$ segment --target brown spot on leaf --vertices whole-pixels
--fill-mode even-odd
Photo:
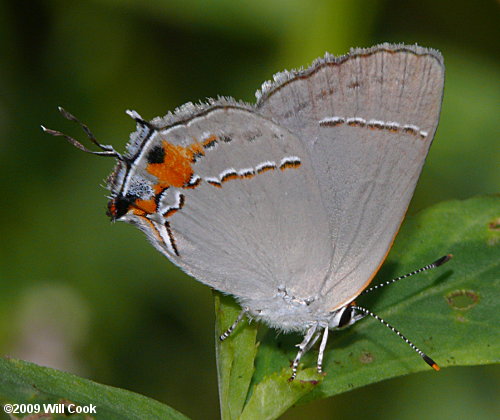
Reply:
[[[319,383],[319,381],[317,380],[311,380],[307,381],[303,380],[298,381],[301,383],[305,383],[306,384],[308,383],[313,385],[314,386],[318,385]]]
[[[372,353],[368,352],[364,352],[360,355],[359,360],[362,364],[369,364],[373,362],[374,361],[374,357]]]
[[[458,290],[452,292],[445,296],[447,303],[454,309],[462,311],[466,311],[470,309],[476,305],[479,301],[479,297],[477,293],[473,291],[469,290]]]
[[[500,217],[499,217],[492,220],[488,223],[488,230],[489,236],[487,241],[487,245],[492,246],[497,245],[500,241]]]
[[[489,230],[494,231],[500,231],[500,217],[491,221],[488,225]]]

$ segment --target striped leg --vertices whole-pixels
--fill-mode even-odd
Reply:
[[[287,380],[290,382],[296,378],[298,366],[302,357],[310,348],[314,343],[317,339],[318,335],[314,338],[318,325],[314,324],[308,329],[302,342],[296,346],[300,349],[299,350],[292,364],[292,376]]]
[[[329,331],[327,326],[324,330],[323,337],[320,346],[317,363],[317,369],[318,373],[322,374],[322,366],[324,353],[328,339],[328,333]]]
[[[321,331],[317,330],[312,338],[306,347],[303,352],[303,354],[307,353],[314,345],[317,341],[321,334]]]
[[[223,334],[219,336],[220,341],[224,341],[225,339],[229,337],[239,323],[243,318],[247,312],[247,309],[243,309],[240,313],[237,318],[233,323]]]

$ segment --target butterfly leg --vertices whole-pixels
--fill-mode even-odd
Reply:
[[[317,341],[321,334],[321,331],[316,330],[315,334],[306,347],[303,352],[303,354],[307,353],[314,345]]]
[[[319,324],[314,324],[307,330],[303,340],[300,344],[296,345],[298,346],[299,350],[292,364],[292,376],[287,380],[290,382],[294,380],[297,374],[297,369],[299,364],[302,357],[311,347],[315,342],[319,336],[318,334],[315,334]]]
[[[237,318],[233,323],[224,333],[219,336],[220,341],[224,341],[225,339],[229,337],[239,323],[243,318],[248,311],[248,309],[243,309],[240,313]]]
[[[322,374],[322,366],[324,353],[328,339],[328,331],[329,333],[328,327],[325,327],[323,334],[323,337],[320,346],[317,363],[317,369],[318,373]]]

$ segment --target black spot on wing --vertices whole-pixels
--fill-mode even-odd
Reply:
[[[149,164],[156,164],[163,163],[165,159],[165,151],[163,147],[159,145],[156,146],[155,146],[148,152],[147,156],[147,160]]]

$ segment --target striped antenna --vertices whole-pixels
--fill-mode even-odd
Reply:
[[[451,254],[447,254],[430,264],[409,273],[383,283],[375,285],[369,288],[364,290],[360,295],[369,293],[374,290],[379,289],[403,279],[414,275],[440,266],[444,264],[450,260],[454,256]]]
[[[374,318],[394,332],[397,335],[404,341],[416,352],[420,355],[425,362],[435,370],[439,372],[440,368],[435,362],[415,345],[401,333],[399,331],[384,320],[372,312],[365,308],[357,306],[352,306],[351,309],[359,311]]]

